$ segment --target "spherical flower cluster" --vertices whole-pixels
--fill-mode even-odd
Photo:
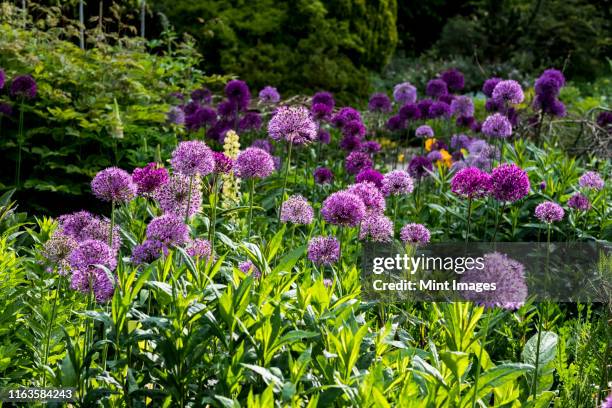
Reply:
[[[398,131],[404,128],[405,126],[405,122],[399,115],[395,115],[390,117],[387,121],[385,125],[388,130],[392,132]]]
[[[426,125],[421,125],[416,129],[415,134],[417,137],[422,138],[429,138],[434,136],[434,132],[432,128],[430,126]]]
[[[360,150],[361,146],[361,138],[358,136],[348,135],[343,137],[343,138],[340,142],[340,148],[348,152],[351,152],[356,150]]]
[[[345,168],[349,174],[353,175],[359,173],[361,170],[372,167],[373,163],[368,154],[361,152],[357,151],[353,151],[346,157],[345,162]]]
[[[368,107],[369,111],[374,112],[381,112],[385,113],[390,112],[392,108],[391,101],[387,95],[383,93],[376,93],[371,96],[369,100]]]
[[[37,92],[37,85],[35,80],[29,75],[21,75],[14,78],[11,84],[10,93],[12,97],[16,98],[31,99],[35,99]]]
[[[338,128],[342,128],[349,122],[353,121],[357,121],[362,122],[362,118],[360,113],[355,109],[351,107],[343,107],[332,119],[333,125]]]
[[[383,175],[379,172],[371,168],[366,168],[358,173],[355,177],[355,181],[358,183],[365,182],[370,182],[374,184],[378,188],[382,188]]]
[[[393,97],[396,102],[401,105],[404,105],[408,103],[415,103],[417,99],[417,89],[411,84],[407,82],[403,82],[405,83],[400,83],[395,85],[393,91]]]
[[[372,154],[379,152],[381,150],[381,146],[378,142],[374,141],[364,141],[364,142],[360,144],[360,151],[367,153]]]
[[[441,79],[432,79],[427,83],[426,88],[426,94],[431,97],[435,98],[439,98],[439,97],[447,94],[448,90],[447,83]]]
[[[524,94],[522,89],[520,85],[517,81],[513,80],[502,80],[497,84],[493,90],[492,94],[492,98],[496,101],[504,103],[518,104],[524,101]]]
[[[238,177],[245,179],[256,178],[265,178],[271,175],[275,168],[273,159],[267,151],[254,147],[249,147],[238,154],[234,166],[235,171]]]
[[[493,169],[491,175],[492,187],[491,189],[493,197],[499,201],[506,202],[514,202],[528,195],[530,188],[530,183],[527,173],[515,164],[503,164]]]
[[[608,130],[608,132],[612,132],[612,112],[608,111],[603,111],[598,114],[598,115],[596,119],[596,123],[602,128]],[[0,113],[2,113],[2,109],[0,105]],[[9,111],[8,115],[10,115],[10,111]],[[10,105],[9,108],[10,109]]]
[[[490,137],[495,138],[506,138],[512,135],[512,126],[510,122],[507,117],[499,113],[496,113],[487,117],[482,126],[482,133]]]
[[[421,112],[421,118],[427,118],[429,114],[429,110],[433,102],[431,99],[421,99],[417,104],[417,106]]]
[[[560,90],[565,84],[565,79],[562,73],[555,69],[547,69],[536,81],[534,85],[536,96],[534,100],[534,107],[541,110],[543,113],[561,117],[566,115],[566,111],[565,106],[558,98]]]
[[[472,117],[474,114],[474,106],[471,98],[464,96],[459,96],[453,100],[450,105],[451,110],[452,114],[456,117]]]
[[[184,122],[187,129],[191,131],[195,132],[202,128],[206,128],[211,126],[215,124],[217,120],[217,114],[212,108],[208,107],[197,106],[194,111],[189,114],[184,118]]]
[[[462,73],[458,70],[453,68],[442,73],[440,77],[447,85],[449,90],[458,91],[464,88],[464,77]]]
[[[78,242],[83,242],[87,240],[98,240],[104,242],[109,242],[111,231],[109,220],[99,218],[86,211],[81,211],[71,214],[63,215],[58,219],[60,228],[59,233],[70,236]],[[114,226],[112,233],[112,250],[114,255],[118,254],[121,244],[121,238],[118,226]]]
[[[502,79],[497,77],[493,77],[488,79],[484,82],[482,89],[482,91],[487,97],[491,98],[494,90],[498,83],[502,81]]]
[[[386,174],[385,174],[382,182],[382,186],[381,190],[385,196],[398,195],[405,195],[409,194],[413,191],[414,187],[413,181],[408,172],[401,170],[394,170]]]
[[[408,103],[400,108],[398,114],[402,121],[413,121],[421,118],[421,112],[416,103]]]
[[[238,129],[241,131],[255,131],[260,129],[262,125],[262,117],[258,112],[254,112],[250,111],[245,113],[244,115],[240,120],[238,124]]]
[[[0,119],[3,117],[7,117],[11,116],[13,111],[12,107],[9,103],[1,102],[0,103]]]
[[[204,239],[198,239],[200,238],[189,241],[186,250],[187,254],[192,257],[198,259],[204,259],[208,261],[212,259],[212,249],[211,244],[208,240]]]
[[[78,247],[78,242],[73,237],[63,233],[61,231],[56,231],[44,245],[42,252],[42,254],[46,261],[52,268],[49,268],[50,271],[54,266],[58,273],[63,276],[67,275],[70,270],[69,259],[70,254]]]
[[[332,182],[334,177],[333,173],[329,168],[323,167],[319,167],[314,171],[313,175],[314,179],[317,184],[328,184]]]
[[[481,292],[469,291],[464,292],[463,296],[467,299],[478,303],[488,308],[498,307],[510,310],[514,310],[519,308],[524,304],[528,294],[528,289],[524,273],[524,266],[520,263],[508,257],[504,254],[496,253],[484,254],[484,267],[480,269],[475,268],[468,268],[461,278],[461,282],[466,284],[473,283],[487,282],[494,283],[496,287],[496,291],[485,291]]]
[[[561,221],[564,215],[564,211],[562,207],[556,203],[549,201],[541,203],[535,208],[535,216],[541,221],[549,224],[553,222]]]
[[[131,263],[135,265],[148,264],[153,262],[159,258],[166,249],[162,243],[158,241],[154,240],[147,240],[141,244],[137,245],[133,249],[132,254],[130,259]]]
[[[426,157],[417,155],[412,158],[408,166],[408,171],[409,175],[418,180],[429,175],[429,172],[433,171],[433,167],[431,161]]]
[[[238,265],[239,270],[246,274],[250,274],[253,278],[257,279],[261,277],[261,272],[253,262],[249,260],[242,262]]]
[[[362,199],[357,195],[344,191],[339,191],[332,194],[325,199],[322,205],[321,214],[324,220],[331,224],[346,227],[356,227],[362,220],[366,213],[366,207]]]
[[[308,225],[312,223],[314,216],[314,211],[312,207],[304,197],[300,195],[292,195],[281,205],[280,218],[281,222],[287,222],[297,224]]]
[[[426,157],[433,163],[442,160],[442,154],[440,151],[436,150],[432,150],[432,151],[428,153]]]
[[[199,103],[205,104],[209,104],[211,102],[212,98],[212,93],[209,89],[205,88],[198,88],[191,92],[190,96],[193,101]]]
[[[187,242],[189,235],[187,226],[181,217],[171,214],[166,214],[159,217],[153,218],[147,227],[146,234],[146,239],[161,242],[165,247],[176,246],[180,246]]]
[[[149,195],[153,193],[161,186],[167,183],[169,178],[168,171],[157,163],[149,163],[148,165],[142,168],[137,168],[133,170],[132,177],[133,182],[137,185],[137,194],[143,196]]]
[[[317,136],[317,126],[313,120],[308,110],[301,106],[290,106],[292,107],[280,106],[268,124],[268,132],[270,137],[275,140],[279,140],[283,139],[296,145],[300,145],[307,144],[315,140]]]
[[[317,265],[330,265],[336,263],[340,257],[340,245],[337,239],[333,237],[318,236],[311,239],[308,246],[308,259]]]
[[[318,121],[329,121],[333,108],[330,106],[323,103],[317,103],[312,105],[311,109],[311,113],[314,119]]]
[[[171,163],[174,170],[179,173],[188,176],[193,176],[197,174],[201,176],[205,176],[211,173],[214,169],[215,163],[212,151],[203,141],[193,140],[195,141],[188,141],[180,142],[176,149],[172,153]]]
[[[214,171],[215,174],[227,174],[232,170],[233,166],[233,160],[221,152],[213,152],[214,162],[215,162]]]
[[[612,394],[611,392],[603,402],[601,408],[612,408]]]
[[[386,206],[385,198],[380,190],[371,182],[359,182],[348,187],[347,192],[355,195],[361,199],[364,204],[368,214],[380,214],[384,213]]]
[[[432,103],[429,109],[428,117],[433,119],[442,117],[446,118],[450,117],[451,113],[451,109],[449,104],[445,102],[441,101],[437,101]]]
[[[171,214],[184,217],[186,214],[190,217],[199,212],[202,204],[201,185],[200,178],[196,176],[192,179],[181,174],[175,174],[170,177],[169,181],[161,186],[155,191],[154,196],[164,213]],[[191,183],[191,196],[189,193]]]
[[[225,91],[226,96],[230,102],[231,102],[241,110],[243,110],[247,108],[249,104],[251,96],[250,91],[246,82],[239,80],[231,80],[226,84]]]
[[[400,237],[403,242],[407,244],[411,243],[416,244],[424,245],[428,243],[430,239],[430,232],[424,225],[415,223],[410,223],[402,227],[400,231]]]
[[[491,176],[485,172],[477,168],[472,167],[468,167],[457,172],[451,181],[451,191],[456,194],[470,199],[483,197],[487,195],[491,188]]]
[[[132,177],[125,171],[116,167],[111,167],[97,173],[91,183],[92,193],[101,200],[111,202],[128,202],[136,195],[137,189],[136,184],[132,181]]]
[[[365,217],[361,224],[359,234],[359,239],[363,241],[367,239],[374,242],[388,242],[392,240],[394,230],[392,221],[386,216],[379,214],[372,214]]]
[[[352,120],[346,123],[345,123],[342,129],[342,132],[345,137],[355,137],[360,140],[365,135],[366,131],[365,125],[359,120]]]
[[[259,93],[259,98],[260,102],[264,103],[273,104],[278,103],[280,100],[280,95],[278,91],[275,87],[269,86],[265,86]]]
[[[167,123],[177,125],[183,125],[185,122],[185,112],[180,108],[175,106],[170,108],[166,115],[166,119]]]
[[[313,97],[311,102],[313,107],[316,104],[322,104],[328,106],[331,110],[335,107],[335,102],[332,94],[328,92],[324,91],[320,91],[322,92],[317,92]]]
[[[452,149],[468,149],[472,142],[472,139],[468,136],[464,134],[456,134],[451,137],[451,140],[450,145]]]
[[[600,190],[604,188],[604,181],[598,173],[591,171],[586,171],[579,179],[579,185],[583,188],[596,190]]]
[[[228,120],[235,120],[239,110],[239,108],[236,104],[229,100],[225,100],[217,105],[217,110],[219,114],[223,119]]]
[[[100,303],[108,301],[112,297],[114,290],[114,278],[107,273],[107,271],[97,265],[103,266],[109,271],[113,271],[116,266],[116,259],[110,247],[102,241],[94,240],[88,240],[81,243],[71,254],[69,258],[70,267],[72,271],[71,284],[71,289],[80,291],[86,293],[93,291],[96,301]]]
[[[572,195],[568,201],[568,207],[569,207],[575,210],[582,211],[587,211],[591,208],[591,204],[588,198],[584,195],[580,193],[576,193]]]

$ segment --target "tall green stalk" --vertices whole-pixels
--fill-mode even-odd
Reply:
[[[469,238],[471,223],[472,203],[472,197],[468,197],[467,212],[467,227],[466,238],[465,243],[469,242]]]
[[[217,200],[218,193],[217,182],[217,174],[214,174],[212,181],[212,197],[213,195],[211,214],[209,233],[209,240],[211,244],[211,254],[214,254],[215,231],[216,227]]]
[[[18,153],[16,165],[16,175],[15,184],[18,189],[21,187],[21,170],[22,154],[24,139],[24,97],[21,98],[19,119],[18,132]]]
[[[248,224],[248,232],[247,237],[249,237],[250,239],[252,227],[252,212],[253,206],[254,184],[254,178],[250,178],[249,181],[249,203]]]
[[[284,177],[283,186],[281,192],[281,204],[284,200],[284,196],[286,188],[289,170],[290,168],[291,161],[292,145],[292,141],[289,142],[288,150],[286,167]],[[279,204],[278,217],[278,221],[280,224],[280,210],[281,206]]]
[[[191,198],[192,193],[193,183],[194,176],[192,175],[190,178],[188,193],[187,202],[186,201],[185,220],[185,224],[188,224],[189,218],[189,214]]]
[[[476,403],[479,384],[478,385],[481,371],[483,350],[485,346],[486,339],[488,334],[491,317],[493,310],[491,310],[487,315],[483,336],[480,347],[478,359],[478,364],[476,370],[474,381],[474,392],[472,398],[472,408],[476,408]]]
[[[59,277],[57,286],[55,292],[54,300],[52,305],[51,316],[50,320],[48,324],[48,328],[46,338],[46,342],[44,351],[43,368],[47,365],[50,348],[50,341],[53,327],[56,314],[58,299],[63,279]],[[43,376],[42,387],[46,387],[46,372]]]

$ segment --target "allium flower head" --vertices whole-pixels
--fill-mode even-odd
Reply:
[[[213,155],[215,163],[214,169],[214,173],[219,174],[224,174],[228,173],[232,170],[233,164],[233,160],[221,152],[213,152]]]
[[[401,119],[405,121],[411,121],[416,120],[421,118],[421,112],[416,103],[408,103],[401,107],[398,113]]]
[[[612,132],[612,126],[610,126],[612,123],[612,112],[608,111],[603,111],[598,114],[598,115],[596,119],[597,124],[602,128],[606,129],[609,131],[607,132]],[[1,106],[0,108],[0,113],[2,113]]]
[[[596,190],[600,190],[604,188],[604,181],[598,173],[591,171],[586,171],[579,179],[579,185],[583,188]]]
[[[436,150],[433,150],[429,152],[426,157],[433,163],[442,160],[442,154],[440,151]]]
[[[211,173],[214,169],[215,163],[212,151],[203,141],[194,140],[190,141],[181,142],[173,152],[171,162],[174,170],[179,173],[188,176],[192,176],[196,175],[205,176]]]
[[[3,117],[7,117],[11,116],[13,111],[12,107],[9,103],[1,102],[0,103],[0,119]]]
[[[414,184],[412,179],[408,172],[401,170],[394,170],[386,174],[385,174],[382,182],[382,186],[381,190],[385,196],[389,196],[393,195],[397,196],[410,194],[414,188]]]
[[[357,151],[353,151],[346,157],[345,162],[345,168],[349,174],[355,175],[362,170],[368,168],[372,167],[373,163],[368,154],[361,152]]]
[[[233,103],[242,110],[246,109],[248,106],[251,98],[250,91],[246,82],[239,80],[231,80],[226,84],[225,91],[226,97]]]
[[[470,117],[460,116],[456,118],[456,126],[461,127],[463,127],[473,129],[476,120],[474,117]]]
[[[483,85],[482,90],[485,95],[490,98],[492,97],[493,91],[498,83],[502,81],[502,79],[497,77],[493,77],[486,80]]]
[[[451,191],[456,194],[468,198],[478,198],[486,196],[489,192],[491,188],[491,176],[485,172],[477,168],[472,167],[468,167],[457,172],[451,181]]]
[[[429,114],[429,110],[433,102],[431,99],[423,99],[418,102],[417,105],[421,112],[421,118],[427,118]]]
[[[362,199],[357,195],[344,191],[339,191],[332,194],[325,199],[322,205],[321,214],[326,222],[335,225],[346,227],[356,227],[362,220],[366,213],[366,207]]]
[[[440,101],[436,101],[430,106],[428,116],[430,118],[438,118],[442,117],[446,118],[450,117],[451,113],[451,109],[449,105],[445,102]]]
[[[429,175],[429,172],[433,171],[433,167],[431,161],[426,157],[417,155],[412,158],[408,166],[408,171],[410,176],[418,180]]]
[[[472,139],[468,136],[464,134],[456,134],[451,137],[451,143],[450,141],[451,148],[456,149],[468,149],[472,142]]]
[[[349,122],[353,121],[357,121],[362,122],[362,118],[360,113],[355,109],[351,107],[343,107],[337,114],[333,116],[332,121],[333,125],[338,128],[342,128]]]
[[[371,154],[372,155],[380,151],[381,147],[379,143],[375,141],[369,140],[371,141],[366,141],[360,144],[360,151]]]
[[[332,94],[328,92],[324,91],[320,91],[322,92],[317,92],[313,97],[311,102],[313,107],[316,104],[322,104],[327,106],[331,109],[333,109],[335,105],[335,102]]]
[[[309,112],[305,107],[299,106],[282,106],[277,109],[275,114],[270,121],[268,125],[268,132],[270,137],[275,140],[279,140],[283,139],[296,145],[300,145],[307,144],[315,140],[317,136],[317,126],[313,120]]]
[[[365,206],[367,214],[380,214],[384,213],[386,206],[385,198],[380,190],[372,182],[359,182],[348,187],[347,192],[355,195],[361,199]]]
[[[520,104],[524,99],[524,94],[522,89],[520,85],[517,81],[513,80],[503,80],[498,83],[495,87],[492,93],[492,98],[497,101],[502,102],[514,104]]]
[[[317,236],[311,239],[308,246],[308,259],[317,265],[330,265],[336,263],[340,257],[340,245],[337,239],[333,237]]]
[[[159,187],[154,193],[154,197],[158,202],[161,209],[168,214],[173,214],[184,218],[187,213],[190,218],[200,211],[202,203],[201,186],[201,182],[199,177],[194,177],[192,182],[189,177],[179,174],[173,174],[170,178],[168,182]],[[189,195],[189,190],[191,182],[191,195]]]
[[[314,179],[317,184],[328,184],[332,182],[334,176],[332,171],[328,168],[324,167],[319,167],[314,171],[313,175]]]
[[[217,113],[211,107],[206,107],[198,106],[193,112],[187,115],[184,119],[185,126],[189,131],[196,132],[200,129],[209,127],[215,124],[217,120]]]
[[[101,200],[111,202],[128,202],[136,195],[137,189],[136,184],[132,181],[132,177],[125,171],[116,167],[111,167],[97,173],[91,183],[92,193]]]
[[[603,402],[601,408],[612,408],[612,394],[611,392]]]
[[[450,106],[452,114],[457,117],[472,117],[474,114],[474,106],[471,98],[467,96],[458,96],[451,102]]]
[[[107,302],[112,296],[114,291],[114,278],[97,265],[105,266],[109,271],[113,271],[116,266],[116,260],[110,247],[102,241],[94,240],[88,240],[81,243],[71,254],[69,260],[70,266],[72,270],[71,288],[85,293],[93,292],[98,303]]]
[[[447,83],[441,79],[432,79],[427,83],[426,90],[426,94],[431,97],[435,98],[439,98],[439,97],[447,94],[448,90]]]
[[[482,133],[490,137],[495,138],[506,138],[512,135],[512,126],[510,122],[507,117],[499,113],[496,113],[487,117],[482,126]]]
[[[351,120],[344,124],[342,131],[343,135],[346,136],[358,137],[360,139],[365,135],[366,129],[363,123],[359,120]]]
[[[564,215],[564,211],[562,207],[556,203],[551,201],[547,201],[539,204],[535,209],[535,216],[541,221],[549,224],[553,222],[561,221]]]
[[[400,237],[403,242],[407,244],[410,243],[424,245],[428,243],[430,239],[430,232],[424,225],[415,223],[410,223],[402,227],[400,231]]]
[[[177,125],[183,125],[185,122],[185,113],[181,108],[174,106],[169,109],[169,110],[166,115],[166,117],[167,123]]]
[[[188,228],[181,217],[171,214],[166,214],[159,217],[153,218],[147,227],[146,234],[147,239],[161,242],[166,247],[183,245],[188,239]]]
[[[60,229],[63,234],[71,236],[76,239],[79,235],[94,219],[94,215],[86,211],[81,211],[70,214],[61,215],[58,220]]]
[[[447,85],[449,90],[458,91],[464,88],[464,77],[462,73],[458,70],[453,68],[442,73],[440,77]]]
[[[186,250],[187,254],[193,258],[211,260],[212,258],[212,249],[211,244],[207,239],[201,239],[197,238],[188,242]]]
[[[312,207],[304,197],[300,195],[292,195],[281,205],[280,218],[281,222],[297,224],[308,225],[312,223],[314,216],[314,211]]]
[[[265,86],[259,93],[259,98],[260,102],[268,104],[275,104],[279,102],[280,100],[280,95],[278,91],[275,87],[269,86]]]
[[[333,285],[333,281],[331,279],[327,278],[326,278],[324,279],[323,280],[323,285],[327,288],[331,288]]]
[[[132,264],[137,265],[148,264],[153,262],[159,258],[162,254],[165,249],[164,244],[156,240],[147,240],[141,244],[137,245],[133,249],[132,254],[130,260]]]
[[[591,204],[588,198],[584,195],[580,193],[576,193],[572,195],[568,201],[568,206],[574,210],[583,211],[587,211],[591,208]]]
[[[218,113],[223,119],[228,120],[233,120],[238,115],[239,108],[237,104],[230,100],[225,100],[218,104],[217,109]]]
[[[238,129],[241,131],[254,131],[260,129],[262,125],[262,117],[258,112],[250,111],[244,114],[244,116],[240,120],[238,124]]]
[[[434,132],[432,128],[430,126],[426,125],[421,125],[416,129],[415,134],[417,137],[422,138],[429,138],[434,136]]]
[[[22,75],[15,77],[12,81],[10,91],[11,96],[14,98],[35,99],[37,92],[37,85],[35,80],[29,75]]]
[[[261,273],[259,269],[254,265],[252,261],[248,260],[247,261],[241,262],[238,267],[243,273],[252,275],[254,277],[253,278],[257,279],[261,277]]]
[[[363,220],[360,227],[359,238],[361,240],[369,240],[375,242],[388,242],[392,240],[394,229],[392,221],[388,217],[381,214],[370,214]]]
[[[270,142],[266,139],[256,139],[251,143],[251,147],[256,147],[266,151],[267,152],[271,154],[274,152],[274,148]]]
[[[356,183],[366,182],[370,182],[378,188],[382,188],[383,175],[378,171],[371,168],[366,168],[358,173],[355,177]]]
[[[488,308],[498,307],[509,310],[514,310],[519,308],[524,304],[528,294],[528,289],[524,274],[524,266],[520,263],[508,257],[504,254],[495,252],[484,255],[484,268],[480,269],[467,269],[461,278],[461,283],[480,283],[485,282],[494,283],[496,287],[495,291],[484,291],[479,293],[474,291],[465,291],[464,297]]]
[[[48,270],[51,271],[54,267],[60,275],[64,276],[68,274],[70,270],[69,258],[72,251],[78,247],[78,242],[71,236],[65,234],[60,231],[55,232],[43,246],[42,255],[50,267]]]
[[[199,88],[192,91],[190,95],[192,100],[198,103],[207,104],[211,103],[212,98],[212,94],[210,90],[204,87],[203,88]]]
[[[235,171],[238,177],[245,179],[256,178],[265,178],[271,175],[275,169],[274,162],[270,154],[264,150],[254,147],[249,147],[238,154],[234,166]]]
[[[137,185],[137,194],[143,196],[152,194],[162,185],[168,182],[169,177],[167,169],[163,168],[157,163],[149,163],[148,165],[142,168],[137,168],[133,170],[132,177],[133,182]]]
[[[369,111],[374,112],[381,112],[385,113],[390,112],[392,108],[391,101],[388,96],[384,93],[376,93],[371,96],[369,100],[368,107]]]
[[[328,121],[330,118],[333,108],[323,103],[315,103],[311,108],[311,113],[314,119],[320,121]]]
[[[530,184],[527,173],[515,164],[503,164],[493,169],[491,174],[492,180],[492,196],[499,201],[506,202],[514,202],[528,195],[529,194]]]
[[[389,118],[386,123],[386,128],[390,131],[395,132],[393,131],[398,131],[405,128],[405,121],[398,115],[394,115]]]
[[[396,102],[401,105],[404,105],[408,103],[412,103],[416,102],[417,96],[417,89],[411,84],[407,82],[403,82],[405,83],[395,84],[393,91],[393,97]]]

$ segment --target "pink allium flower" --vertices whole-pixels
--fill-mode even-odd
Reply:
[[[369,240],[375,242],[390,242],[393,238],[394,228],[393,223],[389,218],[381,214],[372,214],[365,217],[360,226],[359,239],[362,240]]]
[[[550,224],[553,222],[561,221],[564,216],[564,211],[562,207],[556,203],[549,201],[541,203],[535,208],[535,216],[541,221]]]
[[[415,223],[411,223],[406,225],[401,228],[400,232],[400,236],[401,240],[405,243],[412,243],[417,244],[424,245],[428,243],[430,239],[430,232],[424,225]]]
[[[468,167],[457,172],[451,181],[451,191],[456,194],[470,199],[483,197],[487,195],[491,189],[492,182],[491,180],[491,176],[485,172],[477,168],[472,167]]]
[[[308,259],[317,265],[330,265],[336,263],[340,257],[340,244],[336,238],[332,237],[317,236],[311,239],[308,246]]]
[[[304,197],[300,195],[293,195],[288,198],[281,206],[280,219],[281,221],[296,224],[308,225],[312,223],[314,216],[314,211],[312,207]]]
[[[527,173],[519,167],[514,164],[503,164],[493,169],[491,174],[492,186],[492,196],[499,201],[514,202],[528,195],[530,188],[530,183]]]

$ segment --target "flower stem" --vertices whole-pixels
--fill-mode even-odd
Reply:
[[[21,99],[20,109],[18,131],[18,153],[16,167],[16,175],[15,184],[18,189],[21,187],[21,171],[22,153],[24,138],[24,98]]]
[[[186,203],[185,220],[185,224],[188,224],[189,217],[189,213],[191,201],[192,190],[193,186],[193,181],[194,177],[193,174],[190,178],[188,193],[187,201]]]
[[[248,225],[248,232],[247,237],[251,238],[250,237],[251,235],[252,221],[252,210],[253,206],[254,184],[254,178],[250,178],[249,181],[249,204]]]
[[[289,171],[291,162],[292,145],[292,141],[291,140],[288,147],[287,162],[284,177],[283,186],[281,192],[281,204],[284,200],[284,196],[286,188],[288,176]],[[278,221],[280,224],[280,210],[281,206],[279,204],[278,215]]]
[[[54,299],[51,312],[51,317],[48,326],[47,334],[46,339],[46,343],[44,351],[43,369],[47,365],[50,348],[50,340],[51,336],[56,313],[57,306],[59,294],[62,282],[61,276],[58,280],[58,286],[56,287]],[[43,376],[42,387],[46,387],[46,372]]]
[[[503,216],[503,213],[505,209],[505,204],[506,203],[502,204],[501,208],[496,214],[496,220],[494,233],[492,238],[492,242],[495,242],[496,236],[498,231],[500,220]]]
[[[466,243],[469,242],[469,238],[471,222],[472,204],[472,198],[470,197],[468,198],[467,213],[467,226],[466,239]]]
[[[212,192],[213,197],[212,206],[212,211],[210,223],[209,236],[209,240],[211,244],[211,254],[214,254],[215,231],[216,227],[216,223],[217,201],[218,192],[217,183],[217,176],[216,173],[213,177]]]
[[[482,340],[480,346],[479,354],[478,359],[478,364],[476,370],[474,381],[474,392],[472,398],[472,408],[476,408],[476,403],[479,383],[478,385],[480,376],[482,364],[482,357],[485,344],[489,328],[491,318],[492,310],[487,313],[487,318],[485,322],[485,326]]]
[[[113,243],[113,239],[115,222],[115,202],[116,201],[112,200],[111,205],[111,222],[108,242],[109,240],[109,246],[112,250]]]

